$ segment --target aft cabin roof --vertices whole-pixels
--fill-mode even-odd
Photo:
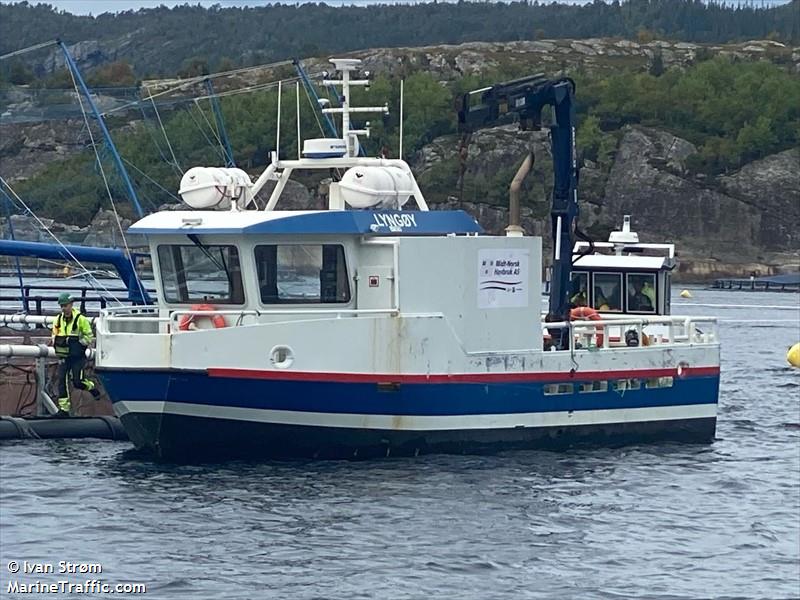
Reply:
[[[585,269],[611,269],[621,271],[634,271],[641,270],[652,271],[670,269],[674,267],[674,260],[667,257],[655,256],[643,256],[627,255],[623,256],[613,255],[592,254],[580,257],[573,262],[573,271],[579,271]]]
[[[479,224],[464,211],[393,211],[344,210],[314,211],[164,211],[149,215],[129,227],[129,233],[150,235],[199,234],[279,234],[398,235],[426,235],[473,234],[484,233]]]

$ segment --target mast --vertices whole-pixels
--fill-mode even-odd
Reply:
[[[322,108],[322,114],[342,114],[342,137],[345,142],[347,151],[346,156],[352,158],[357,156],[359,150],[358,135],[370,136],[369,124],[363,129],[351,129],[350,114],[355,113],[388,113],[388,103],[381,107],[351,107],[350,92],[350,86],[360,86],[367,87],[371,84],[368,78],[360,79],[351,79],[350,73],[356,71],[361,63],[361,59],[330,59],[336,69],[341,72],[341,79],[323,79],[323,85],[342,87],[342,106],[338,108]],[[367,71],[364,76],[368,77],[369,73]]]
[[[131,180],[113,141],[103,118],[96,105],[88,88],[85,83],[77,66],[70,54],[65,43],[58,39],[57,44],[61,49],[65,57],[67,65],[81,89],[89,104],[93,114],[99,125],[102,133],[108,146],[117,169],[123,181],[126,191],[133,206],[139,218],[145,216],[143,211]]]

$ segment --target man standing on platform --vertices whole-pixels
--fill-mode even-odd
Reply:
[[[57,299],[62,311],[56,316],[53,326],[51,342],[60,361],[58,371],[58,413],[54,416],[61,417],[69,417],[71,408],[70,389],[73,385],[77,389],[88,390],[96,400],[100,395],[94,382],[84,377],[83,369],[86,361],[86,351],[94,339],[91,323],[87,317],[81,313],[79,309],[73,307],[73,299],[69,293],[61,293]]]

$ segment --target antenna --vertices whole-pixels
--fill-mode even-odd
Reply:
[[[297,157],[299,161],[301,158],[301,132],[300,109],[300,83],[298,80],[296,83],[296,115],[297,137]]]
[[[400,84],[400,96],[399,119],[399,149],[398,158],[402,161],[403,153],[403,133],[404,129],[403,125],[404,115],[404,81],[405,80],[401,79]]]
[[[282,85],[282,81],[279,79],[278,86],[277,113],[276,143],[276,159],[280,160],[279,150],[280,146],[280,137],[281,115],[281,107]]]
[[[378,107],[351,107],[350,98],[350,86],[358,86],[369,87],[369,79],[351,79],[351,72],[354,72],[361,63],[361,59],[330,59],[337,71],[341,73],[341,79],[331,79],[326,77],[322,83],[327,86],[342,86],[341,108],[326,107],[321,109],[323,114],[342,114],[342,136],[345,142],[348,157],[355,157],[359,148],[358,141],[358,135],[364,135],[369,136],[369,129],[351,129],[350,114],[355,113],[388,113],[388,106]]]

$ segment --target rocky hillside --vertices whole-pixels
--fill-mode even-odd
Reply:
[[[706,175],[691,166],[699,147],[661,127],[623,124],[612,130],[599,132],[603,146],[599,158],[582,161],[580,198],[582,202],[581,228],[600,240],[620,224],[623,214],[631,214],[642,239],[655,242],[672,241],[678,244],[684,278],[706,278],[716,275],[747,275],[754,270],[765,273],[795,269],[800,265],[800,150],[796,147],[752,161],[723,175]],[[455,88],[488,73],[572,72],[607,73],[609,77],[628,69],[643,72],[656,68],[683,72],[708,56],[721,55],[744,61],[764,61],[800,75],[800,50],[770,41],[717,45],[656,41],[644,43],[615,39],[525,41],[382,49],[356,53],[375,74],[400,77],[422,72],[432,75],[439,84]],[[523,197],[523,225],[528,233],[549,238],[549,191],[553,181],[546,132],[521,133],[511,124],[475,132],[463,163],[459,157],[459,137],[453,134],[429,138],[409,160],[433,208],[462,208],[477,217],[488,231],[501,233],[507,222],[507,186],[527,150],[532,148],[536,157],[535,169],[526,182]],[[32,124],[0,124],[0,174],[12,181],[23,181],[85,148],[88,140],[80,122],[48,122]],[[74,243],[118,244],[117,223],[103,210],[88,227],[54,224],[54,229]],[[287,189],[290,207],[322,206],[327,180],[304,180]],[[41,234],[26,216],[13,219],[19,236],[29,239],[41,239]],[[256,71],[243,80],[241,75],[226,85],[237,86],[269,79],[272,73]],[[309,72],[327,67],[323,59],[305,61]],[[137,129],[136,122],[118,124],[119,128]],[[147,82],[152,90],[158,90],[163,82]],[[251,170],[254,175],[261,168],[256,163]]]
[[[790,66],[796,73],[800,73],[800,47],[794,47],[770,40],[754,40],[742,43],[724,44],[701,44],[660,40],[641,42],[623,39],[591,38],[575,39],[474,43],[408,48],[384,48],[356,53],[373,72],[399,75],[422,68],[444,80],[483,73],[490,70],[517,66],[525,73],[535,66],[546,72],[578,67],[589,70],[613,70],[649,66],[658,55],[665,69],[688,66],[701,57],[720,55],[745,60],[766,60]],[[324,62],[320,61],[317,66],[323,67]]]
[[[654,36],[695,42],[714,43],[766,38],[790,42],[798,40],[798,0],[785,3],[759,2],[704,2],[696,0],[626,0],[610,2],[491,2],[465,0],[460,2],[370,3],[366,5],[311,3],[271,3],[258,7],[191,6],[191,1],[172,8],[164,7],[94,16],[76,16],[41,3],[0,3],[0,55],[54,38],[76,43],[72,50],[83,70],[115,61],[127,61],[139,76],[151,74],[169,76],[200,62],[217,71],[222,64],[248,65],[300,57],[330,55],[367,48],[413,46],[480,41],[540,40],[570,38],[616,37],[630,39],[646,39]],[[37,74],[51,73],[59,68],[64,58],[51,48],[29,57],[30,67]]]
[[[663,131],[640,127],[627,127],[608,175],[589,162],[581,171],[582,228],[598,239],[605,239],[611,230],[618,227],[624,214],[632,214],[634,227],[644,241],[677,243],[680,261],[680,277],[685,280],[700,280],[718,276],[746,276],[752,271],[768,274],[800,268],[800,149],[793,149],[750,163],[734,174],[712,179],[688,175],[684,160],[694,151],[691,143]],[[533,147],[537,165],[525,185],[522,224],[528,234],[549,238],[548,195],[551,163],[544,133],[521,133],[512,125],[482,130],[475,135],[464,165],[466,183],[461,198],[456,184],[460,169],[457,139],[453,136],[439,137],[420,151],[411,164],[434,209],[461,208],[474,215],[488,231],[501,234],[507,224],[507,188],[527,148]],[[119,245],[119,230],[111,212],[102,210],[87,228],[47,222],[60,237],[71,242],[98,245]],[[307,184],[292,182],[284,194],[286,208],[323,208],[329,179]],[[47,239],[30,217],[14,216],[16,234],[22,239],[43,240]]]
[[[706,278],[716,275],[746,275],[755,270],[766,274],[800,267],[800,149],[791,149],[751,163],[732,175],[713,178],[690,175],[684,162],[696,150],[691,143],[666,132],[638,126],[626,127],[608,174],[589,161],[581,169],[582,228],[597,239],[605,239],[611,230],[618,227],[624,214],[632,214],[635,228],[645,241],[677,243],[684,278]],[[507,187],[527,148],[533,148],[536,159],[535,170],[526,183],[522,220],[526,233],[549,237],[548,204],[551,162],[544,135],[518,132],[512,125],[479,131],[474,137],[464,166],[466,183],[461,202],[456,184],[460,169],[457,140],[451,135],[439,138],[423,148],[414,162],[415,172],[436,206],[461,207],[476,215],[487,229],[500,234],[507,223]]]

